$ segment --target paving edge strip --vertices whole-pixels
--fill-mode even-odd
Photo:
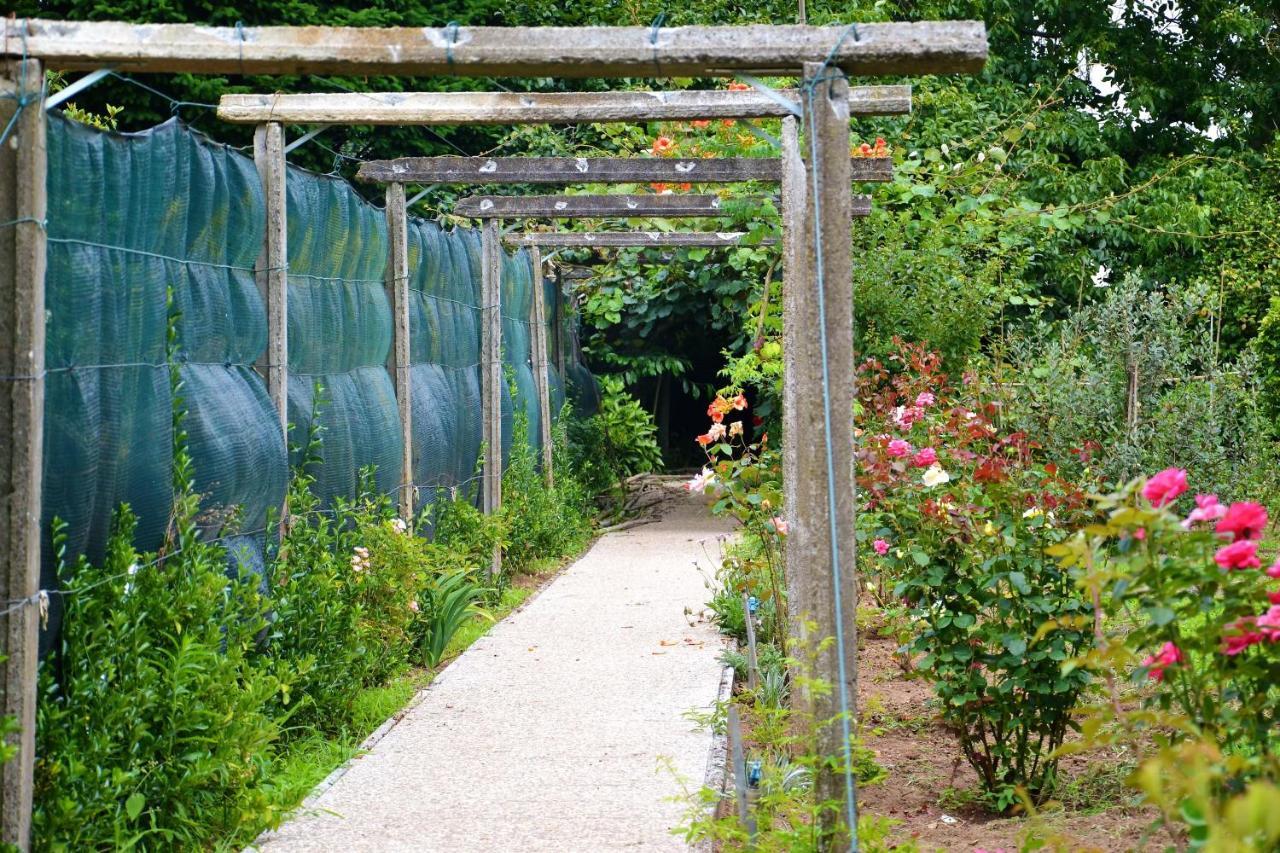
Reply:
[[[708,759],[704,779],[704,786],[717,792],[720,800],[725,798],[731,783],[731,766],[728,760],[728,739],[727,730],[719,733],[712,725]],[[717,707],[724,706],[731,700],[735,675],[735,671],[732,666],[725,666],[722,671],[717,698]],[[713,845],[709,839],[691,846],[691,849],[705,853],[712,851]],[[713,817],[717,806],[713,803],[711,810]]]

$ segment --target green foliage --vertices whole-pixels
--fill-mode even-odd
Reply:
[[[466,567],[489,567],[494,549],[504,544],[507,529],[502,515],[487,516],[471,502],[461,497],[454,497],[423,508],[420,514],[420,524],[431,520],[432,540],[437,544],[448,549]]]
[[[1125,482],[1143,471],[1178,465],[1194,473],[1194,489],[1217,493],[1225,500],[1240,493],[1271,495],[1280,485],[1275,479],[1273,429],[1261,408],[1258,360],[1246,353],[1231,364],[1219,356],[1220,294],[1157,288],[1132,275],[1110,290],[1108,297],[1060,322],[1009,336],[1004,354],[1006,365],[999,386],[1004,403],[1000,417],[1009,429],[1034,435],[1052,459],[1065,459],[1084,454],[1096,476],[1108,482]]]
[[[213,837],[229,837],[272,821],[278,816],[266,790],[267,770],[283,720],[267,710],[288,697],[292,679],[287,668],[262,665],[255,660],[256,638],[266,623],[255,579],[227,578],[225,550],[200,541],[190,518],[195,495],[181,493],[168,557],[136,553],[131,544],[135,519],[126,507],[117,513],[105,560],[97,567],[84,560],[59,568],[68,605],[58,652],[60,667],[42,668],[37,733],[36,804],[33,835],[42,850],[194,848]],[[59,550],[65,542],[65,525],[57,529]]]
[[[627,393],[620,382],[606,376],[600,378],[601,392],[601,405],[597,415],[603,426],[606,451],[612,468],[621,477],[661,470],[662,464],[660,452],[656,440],[656,427],[651,416],[634,397]]]
[[[37,731],[36,801],[33,836],[41,850],[198,848],[215,837],[229,837],[274,821],[279,815],[266,790],[268,766],[286,716],[269,710],[288,703],[295,676],[288,667],[258,657],[259,639],[266,625],[267,603],[259,593],[258,577],[228,574],[228,553],[221,545],[203,541],[197,523],[199,502],[186,441],[179,374],[174,368],[174,505],[166,542],[157,554],[139,554],[132,545],[136,519],[126,505],[116,513],[104,560],[96,567],[82,557],[73,564],[65,560],[66,526],[56,522],[53,536],[66,608],[55,665],[41,667]]]
[[[556,472],[554,487],[547,488],[535,452],[528,439],[528,426],[523,414],[516,414],[515,435],[503,479],[502,514],[506,531],[504,562],[513,572],[532,571],[540,559],[556,560],[574,554],[585,545],[590,535],[591,521],[581,490],[575,487],[572,468]]]
[[[423,664],[433,668],[440,663],[451,640],[467,622],[477,617],[491,620],[489,614],[480,607],[478,602],[484,594],[484,589],[467,570],[435,576],[423,589],[418,599],[421,603],[421,613],[419,621],[417,646]]]
[[[789,671],[771,667],[764,674],[760,688],[753,694],[745,691],[734,696],[742,726],[746,761],[760,763],[760,780],[749,799],[751,813],[758,827],[753,840],[739,821],[736,809],[722,807],[718,790],[704,787],[694,792],[686,789],[687,815],[679,833],[691,844],[713,842],[723,850],[808,851],[838,848],[829,841],[847,834],[842,802],[823,802],[817,797],[813,780],[816,773],[843,774],[843,760],[824,757],[819,747],[831,727],[840,721],[816,719],[810,711],[790,707],[784,700],[789,688],[803,690],[814,697],[830,696],[830,685],[811,676],[815,659],[787,660]],[[891,840],[893,821],[863,813],[858,818],[859,850],[882,852],[918,850],[912,843]],[[859,787],[881,783],[889,773],[854,733],[850,745],[851,769]],[[706,722],[716,726],[727,711],[721,707]]]
[[[874,435],[863,454],[859,483],[874,512],[860,517],[859,541],[874,545],[863,564],[865,577],[893,582],[893,597],[910,605],[914,631],[907,644],[917,670],[932,682],[944,720],[951,724],[993,807],[1003,812],[1017,803],[1020,788],[1037,804],[1053,792],[1058,758],[1055,752],[1072,726],[1072,712],[1089,683],[1088,672],[1063,670],[1063,663],[1089,647],[1092,637],[1081,628],[1067,629],[1064,622],[1088,609],[1072,577],[1043,551],[1068,535],[1061,527],[1079,518],[1084,495],[1021,434],[1002,435],[982,413],[995,410],[979,397],[961,398],[937,372],[939,356],[908,346],[899,357],[903,371],[893,375],[872,361],[864,369],[860,392],[865,433]],[[1038,638],[1039,627],[1056,618],[1065,626],[1045,639]]]

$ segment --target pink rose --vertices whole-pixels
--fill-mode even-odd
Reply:
[[[1133,539],[1140,541],[1145,540],[1147,534],[1145,528],[1139,528],[1134,531],[1132,535]]]
[[[876,538],[873,543],[873,547],[877,554],[882,556],[886,554],[890,547],[888,542],[882,538]]]
[[[926,468],[936,463],[937,459],[936,451],[932,448],[925,448],[917,452],[911,463],[916,467],[922,467]]]
[[[1274,642],[1280,638],[1280,605],[1273,604],[1266,613],[1256,618],[1255,625],[1261,629],[1268,641]]]
[[[1263,633],[1251,628],[1253,628],[1251,619],[1239,619],[1225,627],[1232,632],[1224,637],[1223,653],[1229,656],[1238,655],[1252,645],[1262,642],[1265,638]]]
[[[1230,506],[1217,523],[1215,530],[1219,535],[1231,535],[1235,541],[1260,539],[1268,522],[1267,510],[1259,504],[1251,502],[1237,502]]]
[[[1266,574],[1270,577],[1280,579],[1280,556],[1278,556],[1275,562],[1266,570]]]
[[[913,449],[910,443],[902,439],[892,439],[887,446],[887,453],[891,456],[900,458],[909,455]]]
[[[1240,540],[1219,549],[1214,556],[1215,562],[1224,569],[1233,570],[1262,567],[1256,553],[1257,543],[1251,540]]]
[[[1148,678],[1158,681],[1164,680],[1164,671],[1167,667],[1183,662],[1183,653],[1173,642],[1166,642],[1156,655],[1147,656],[1142,662],[1143,666],[1148,668]]]
[[[898,406],[893,413],[893,423],[901,430],[909,430],[916,421],[918,421],[924,417],[924,410],[917,406],[908,407]]]
[[[771,521],[772,524],[775,530],[779,535],[784,536],[789,535],[789,523],[781,516],[775,516]]]
[[[1157,509],[1170,503],[1187,490],[1187,472],[1183,469],[1170,467],[1152,476],[1143,487],[1142,493]]]
[[[928,391],[919,393],[915,401],[915,407],[924,408],[934,404],[936,400],[934,394]]]
[[[1195,523],[1205,521],[1214,521],[1226,514],[1227,508],[1218,502],[1216,494],[1195,495],[1196,507],[1181,524],[1184,529],[1189,529]]]

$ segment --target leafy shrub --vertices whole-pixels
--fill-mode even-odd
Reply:
[[[1130,275],[1110,290],[1107,298],[1071,315],[1066,321],[1011,336],[1007,349],[1008,370],[999,386],[1003,405],[999,418],[1008,429],[1035,435],[1050,457],[1060,461],[1090,447],[1090,465],[1102,480],[1118,483],[1171,464],[1191,470],[1196,490],[1217,493],[1226,499],[1239,494],[1269,495],[1277,489],[1275,430],[1260,402],[1267,355],[1264,348],[1225,364],[1218,355],[1216,293],[1160,290]]]
[[[219,545],[202,541],[196,521],[200,506],[182,424],[182,411],[175,371],[175,503],[166,543],[158,554],[139,554],[132,545],[136,519],[126,505],[117,511],[102,564],[95,567],[82,557],[71,566],[65,560],[66,527],[55,523],[54,539],[67,609],[55,655],[40,669],[34,838],[40,849],[197,849],[211,838],[230,837],[273,821],[277,813],[267,791],[267,771],[283,721],[268,711],[287,700],[294,679],[289,667],[259,660],[257,651],[267,609],[256,577],[227,577],[228,553]]]
[[[1186,488],[1188,473],[1168,468],[1149,481],[1137,480],[1096,502],[1105,516],[1053,550],[1097,604],[1098,648],[1076,662],[1105,678],[1111,688],[1109,700],[1096,707],[1085,729],[1092,742],[1143,735],[1154,738],[1159,750],[1140,769],[1135,779],[1161,807],[1169,821],[1188,823],[1193,839],[1207,840],[1214,821],[1222,822],[1229,812],[1270,801],[1280,776],[1275,722],[1280,713],[1280,603],[1280,559],[1258,553],[1269,521],[1262,505],[1245,501],[1223,506],[1212,496],[1198,496],[1193,509],[1178,498]],[[1119,701],[1119,682],[1127,677],[1145,685],[1141,709],[1129,710]],[[1253,784],[1252,800],[1236,801]],[[1218,849],[1271,849],[1250,842],[1244,847]],[[1235,822],[1236,830],[1252,824]]]
[[[661,453],[656,440],[657,429],[652,416],[635,397],[627,393],[621,380],[615,377],[604,375],[598,377],[601,390],[601,402],[599,411],[594,417],[600,426],[605,463],[615,478],[620,479],[637,474],[658,471],[662,468]]]
[[[374,493],[372,472],[364,472],[360,482],[363,496],[354,501],[338,500],[330,511],[322,508],[312,491],[314,462],[318,457],[320,434],[316,430],[308,436],[302,464],[295,473],[289,492],[290,519],[271,566],[273,616],[267,652],[298,673],[298,685],[292,700],[293,729],[299,735],[315,730],[336,734],[346,731],[354,720],[356,699],[362,689],[382,684],[406,666],[413,641],[410,628],[415,619],[416,593],[436,568],[427,542],[409,534],[403,520],[395,519],[389,498]]]
[[[419,517],[424,519],[431,518],[432,541],[456,555],[466,567],[485,568],[489,566],[494,549],[503,545],[506,535],[505,518],[501,515],[486,515],[468,500],[462,497],[456,497],[425,507]]]
[[[531,571],[539,559],[555,559],[575,553],[586,543],[591,529],[587,508],[574,500],[578,493],[572,486],[572,471],[561,471],[556,475],[556,486],[547,489],[542,472],[538,470],[536,454],[528,439],[527,421],[522,414],[516,416],[514,439],[506,470],[503,475],[503,497],[502,514],[507,532],[503,558],[513,571]]]
[[[1082,513],[1083,493],[1052,464],[1040,461],[1036,446],[1021,434],[1001,435],[989,418],[995,409],[976,400],[962,401],[939,373],[939,357],[908,345],[895,359],[903,370],[893,373],[874,360],[863,366],[860,391],[866,435],[859,475],[860,492],[873,511],[861,517],[859,539],[871,542],[874,556],[864,561],[869,575],[886,574],[895,581],[893,595],[909,603],[916,630],[909,649],[920,656],[915,666],[933,682],[943,717],[956,729],[963,751],[997,809],[1013,806],[1019,786],[1039,802],[1053,790],[1059,748],[1072,724],[1071,713],[1090,679],[1085,671],[1064,672],[1063,663],[1089,646],[1087,631],[1065,628],[1038,640],[1040,626],[1052,619],[1067,619],[1088,609],[1071,576],[1043,553]]]

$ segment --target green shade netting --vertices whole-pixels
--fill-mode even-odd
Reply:
[[[185,128],[175,120],[137,134],[104,133],[53,114],[49,119],[47,325],[44,457],[42,588],[57,588],[50,528],[55,517],[67,522],[67,556],[101,560],[114,510],[127,502],[139,518],[137,547],[152,551],[162,543],[172,504],[173,400],[167,351],[168,293],[172,293],[178,370],[204,531],[227,539],[232,561],[262,574],[268,513],[283,503],[290,461],[264,381],[254,368],[266,349],[266,316],[253,270],[263,245],[265,212],[260,179],[252,159]],[[402,441],[394,385],[386,364],[393,332],[385,281],[388,241],[385,212],[362,200],[344,180],[288,169],[288,414],[297,451],[316,419],[322,448],[315,489],[325,502],[356,495],[362,470],[371,470],[377,490],[394,494],[401,481]],[[414,482],[424,503],[446,488],[478,501],[477,467],[481,450],[480,357],[480,237],[474,229],[441,230],[434,222],[408,220]],[[559,317],[560,295],[544,281],[535,290],[528,252],[504,255],[502,324],[504,337],[503,454],[509,454],[516,410],[529,419],[531,444],[541,444],[539,411],[531,364],[530,315],[534,294],[546,300],[548,318]],[[566,387],[581,389],[583,411],[596,408],[595,382],[581,361],[573,325],[548,319],[550,351],[564,341],[568,377],[561,377],[551,356],[552,404],[558,414]],[[57,630],[61,599],[55,595],[46,640]]]
[[[242,530],[251,541],[261,536],[268,508],[282,502],[287,477],[284,446],[263,381],[251,368],[265,346],[265,315],[252,272],[263,238],[263,201],[253,161],[187,130],[174,120],[139,134],[105,134],[55,115],[49,117],[47,323],[43,509],[44,551],[42,587],[56,588],[49,530],[55,516],[67,522],[67,555],[101,559],[114,509],[127,502],[139,517],[138,546],[152,550],[162,542],[172,502],[172,393],[166,356],[167,292],[172,289],[188,441],[203,507],[202,524],[220,534]],[[50,629],[57,629],[60,599],[55,595]],[[250,547],[244,556],[252,562],[261,552]]]

